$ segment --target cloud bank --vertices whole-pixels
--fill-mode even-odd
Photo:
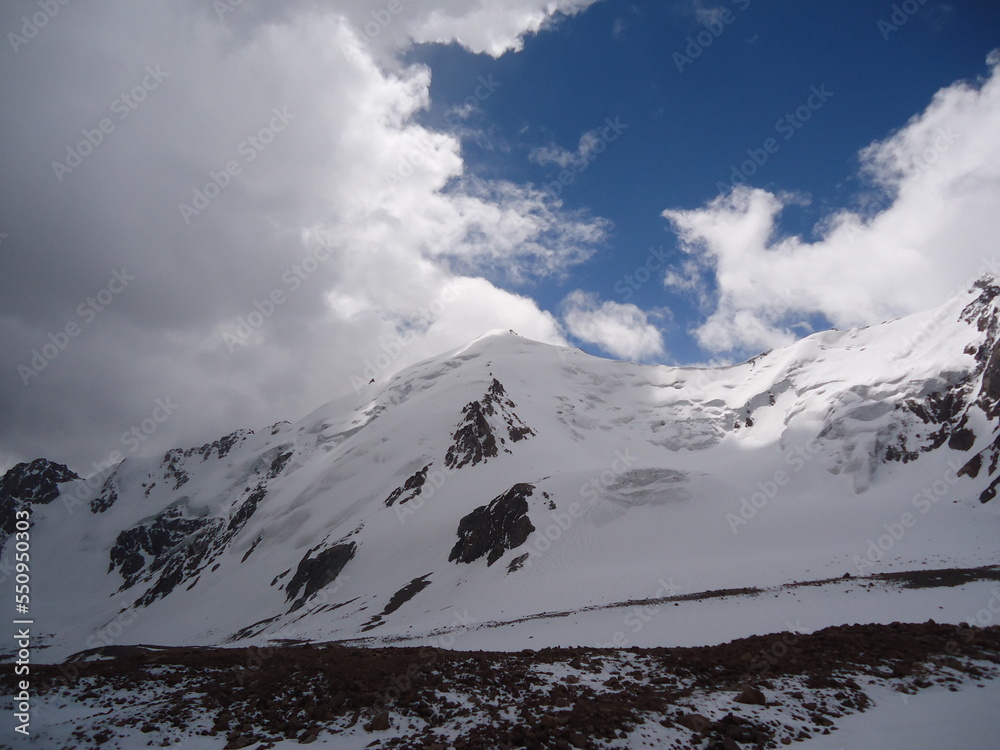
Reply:
[[[820,315],[841,328],[871,324],[933,307],[986,271],[1000,273],[1000,247],[996,231],[1000,200],[1000,52],[988,58],[989,73],[978,82],[958,82],[938,92],[926,109],[884,140],[871,144],[860,153],[863,173],[875,188],[857,207],[830,215],[818,229],[817,241],[779,234],[778,217],[784,207],[802,198],[741,186],[698,209],[663,212],[692,261],[681,274],[674,268],[665,280],[674,289],[713,289],[707,318],[694,333],[708,351],[753,353],[795,340],[793,326],[805,316]]]
[[[569,332],[579,340],[598,345],[606,351],[620,358],[637,361],[645,360],[665,355],[665,350],[662,335],[656,326],[649,322],[648,314],[635,305],[610,301],[600,302],[597,296],[577,290],[566,297],[563,304],[563,318]]]
[[[0,413],[0,468],[44,454],[85,473],[117,451],[127,457],[300,415],[344,392],[376,361],[378,378],[500,326],[543,341],[563,342],[560,324],[528,298],[502,289],[487,279],[522,280],[563,273],[606,240],[605,221],[564,211],[558,202],[529,187],[467,176],[458,139],[416,124],[414,116],[429,105],[430,70],[401,62],[400,54],[416,42],[454,42],[491,56],[520,48],[523,38],[593,0],[322,2],[114,2],[64,5],[40,28],[26,28],[21,6],[0,9],[0,27],[7,39],[1,80],[4,178],[0,184],[0,246],[6,271],[0,277]],[[167,397],[178,407],[135,447],[123,438]]]

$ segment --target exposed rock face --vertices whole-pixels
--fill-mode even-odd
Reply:
[[[489,406],[496,405],[498,413],[502,416],[505,422],[509,439],[513,442],[518,442],[536,434],[532,429],[523,423],[513,410],[517,407],[514,402],[508,398],[502,384],[495,377],[484,401]]]
[[[1000,416],[997,412],[997,408],[1000,403],[1000,347],[994,346],[984,369],[981,397],[988,410],[988,415],[992,417]]]
[[[198,576],[219,552],[215,543],[223,522],[219,519],[205,519],[201,528],[164,556],[153,562],[150,570],[151,574],[159,573],[155,583],[135,602],[136,606],[148,606],[158,599],[168,596],[177,586],[190,580],[187,589],[193,588],[198,580]]]
[[[498,455],[497,442],[489,422],[484,413],[480,401],[473,401],[463,408],[464,419],[453,437],[454,442],[447,452],[444,464],[451,469],[459,469],[467,465],[476,465]]]
[[[890,462],[908,463],[917,460],[922,454],[944,448],[963,454],[980,447],[974,454],[963,457],[957,475],[977,478],[983,471],[992,481],[980,495],[980,501],[986,503],[993,499],[1000,488],[1000,387],[1000,322],[996,302],[1000,294],[1000,286],[990,277],[975,283],[980,295],[965,307],[960,317],[986,335],[980,344],[966,348],[966,353],[975,359],[975,364],[966,370],[944,372],[920,394],[892,404],[879,402],[878,393],[869,393],[862,385],[851,390],[864,402],[857,409],[840,412],[825,427],[818,437],[845,438],[845,460],[842,468],[855,474],[855,490],[864,491],[881,465]],[[992,440],[984,447],[972,426],[981,421],[976,411],[980,409],[993,424]],[[884,415],[892,417],[876,432],[868,436],[856,430],[845,429],[845,423],[873,423]],[[854,434],[853,442],[846,440],[846,433]]]
[[[507,437],[500,437],[499,443],[503,445],[508,437],[511,442],[518,442],[536,434],[515,413],[516,404],[508,397],[502,384],[495,377],[485,395],[479,400],[471,402],[463,409],[464,418],[453,436],[453,445],[448,449],[444,464],[451,469],[459,469],[466,465],[476,465],[498,455],[498,441],[490,417],[496,418],[498,422],[502,420],[502,427],[495,428],[506,433]]]
[[[266,484],[262,481],[254,488],[246,487],[246,496],[227,517],[205,517],[190,510],[186,497],[175,503],[152,519],[121,531],[110,553],[109,574],[117,569],[123,578],[122,591],[143,582],[155,580],[152,586],[135,601],[136,606],[144,606],[171,593],[179,584],[190,581],[189,589],[196,584],[200,573],[226,550],[228,546],[251,518],[267,494]],[[253,544],[254,549],[260,541],[259,537]]]
[[[980,502],[984,504],[994,499],[997,495],[998,491],[998,487],[1000,487],[1000,476],[997,476],[991,483],[980,495]]]
[[[0,480],[0,553],[2,553],[6,538],[14,531],[17,511],[36,505],[44,505],[50,503],[58,497],[60,492],[59,485],[80,478],[77,474],[64,465],[44,459],[37,459],[29,463],[20,463],[8,470]]]
[[[77,474],[64,465],[41,458],[28,463],[21,463],[8,470],[0,481],[0,499],[5,500],[10,499],[35,505],[50,503],[59,496],[59,485],[80,478]]]
[[[286,589],[286,601],[294,600],[289,611],[296,611],[316,592],[334,582],[346,565],[354,556],[357,548],[354,542],[335,545],[319,552],[315,557],[311,557],[315,549],[309,551],[300,562]]]
[[[118,499],[119,496],[116,483],[116,477],[117,471],[106,479],[99,494],[91,500],[89,505],[92,513],[102,513],[110,509]]]
[[[165,454],[163,462],[165,469],[165,477],[176,480],[173,489],[177,490],[189,481],[189,476],[183,467],[186,460],[200,455],[204,462],[214,455],[220,459],[225,458],[235,446],[244,441],[250,436],[254,434],[253,430],[244,429],[236,431],[213,442],[198,447],[186,449],[172,449]]]
[[[393,594],[381,613],[372,618],[361,629],[363,633],[384,625],[384,618],[396,611],[425,588],[431,585],[429,579],[432,574],[426,574],[415,579]]]
[[[280,475],[293,455],[293,451],[287,451],[289,452],[280,453],[272,462],[269,468],[267,476],[268,479],[274,479]]]
[[[526,553],[512,559],[508,565],[508,574],[515,572],[523,567],[524,563],[528,560],[530,553]]]
[[[398,500],[402,505],[420,495],[426,480],[431,464],[428,464],[406,480],[403,486],[396,489],[384,500],[386,507],[390,507]]]
[[[1000,320],[995,309],[995,299],[1000,296],[1000,288],[993,279],[981,279],[976,285],[981,291],[980,296],[966,307],[962,314],[962,320],[975,324],[980,331],[987,334],[984,343],[977,349],[970,347],[967,352],[976,358],[977,366],[974,375],[982,375],[980,389],[975,403],[983,410],[988,418],[995,421],[1000,417]],[[997,472],[1000,461],[1000,427],[994,427],[993,438],[990,444],[969,458],[957,475],[976,478],[983,469],[992,480],[980,496],[980,502],[986,503],[995,498],[1000,487],[1000,476]],[[967,427],[968,415],[966,411],[950,436],[949,447],[961,451],[970,451],[975,447],[976,435]]]
[[[120,532],[110,554],[109,573],[117,569],[124,579],[122,589],[130,588],[143,578],[143,571],[151,572],[163,568],[170,554],[188,539],[204,529],[208,523],[206,519],[189,516],[183,506],[175,504],[148,522]]]
[[[902,408],[915,415],[925,424],[936,428],[927,435],[919,450],[924,453],[935,450],[947,442],[953,447],[953,443],[960,443],[968,441],[968,437],[975,438],[971,431],[964,428],[971,384],[968,378],[964,378],[961,383],[957,383],[945,390],[931,393],[921,400],[908,399]],[[918,455],[914,451],[910,458],[914,459]]]
[[[425,574],[425,575],[414,579],[408,584],[394,594],[389,601],[381,614],[384,616],[394,612],[411,599],[418,593],[425,588],[430,585],[429,579],[431,574]]]
[[[259,504],[266,496],[267,493],[265,484],[260,483],[249,495],[240,506],[230,519],[227,527],[233,536],[241,530],[246,523],[255,512]]]
[[[508,550],[514,549],[523,544],[535,529],[527,514],[528,508],[527,498],[533,494],[534,485],[519,483],[503,494],[495,498],[489,505],[480,507],[461,519],[458,531],[459,539],[449,555],[449,561],[470,563],[487,555],[488,565],[492,565]]]
[[[245,429],[240,429],[211,443],[206,444],[198,448],[187,449],[184,456],[201,455],[203,460],[208,460],[214,453],[219,458],[225,458],[236,445],[245,440],[250,436],[254,434],[253,430]]]
[[[165,478],[174,480],[173,490],[177,490],[189,481],[189,475],[181,467],[185,452],[180,449],[172,449],[166,453],[163,463],[165,468],[164,473]]]

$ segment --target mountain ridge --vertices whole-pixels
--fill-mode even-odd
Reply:
[[[810,579],[936,568],[975,568],[995,564],[1000,452],[1000,360],[997,281],[986,278],[933,311],[858,330],[822,332],[735,365],[712,369],[639,365],[597,358],[497,331],[327,404],[297,422],[235,432],[199,447],[169,450],[162,458],[130,457],[101,476],[83,479],[53,462],[35,463],[35,474],[49,473],[46,504],[7,490],[0,509],[31,505],[39,607],[52,657],[84,650],[89,640],[128,615],[121,642],[159,642],[168,645],[262,642],[293,632],[307,640],[426,638],[461,621],[512,623],[485,637],[496,647],[501,630],[511,647],[524,645],[529,632],[514,625],[544,611],[589,612],[589,607],[652,599],[662,580],[675,581],[678,594],[735,589],[761,590]],[[579,627],[541,636],[561,645],[604,642],[619,626],[579,614]],[[683,619],[643,627],[644,639],[689,643],[700,635]],[[5,474],[3,487],[13,487],[30,474],[23,464]],[[856,616],[869,621],[884,602],[873,595]],[[962,589],[963,602],[981,594],[972,582]],[[817,625],[834,624],[832,611],[820,616]]]

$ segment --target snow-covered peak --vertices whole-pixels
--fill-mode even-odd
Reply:
[[[992,500],[1000,487],[1000,365],[996,282],[987,278],[934,311],[858,330],[822,332],[732,367],[699,369],[641,365],[603,359],[498,330],[325,405],[297,422],[232,434],[204,446],[168,451],[163,458],[129,459],[97,482],[71,481],[60,483],[52,503],[32,507],[38,586],[48,591],[39,613],[62,653],[83,649],[91,635],[130,612],[129,642],[184,643],[297,637],[322,640],[362,637],[389,640],[455,627],[456,611],[481,623],[532,622],[546,613],[595,611],[618,602],[648,599],[669,579],[684,593],[748,587],[779,587],[794,581],[940,566],[967,567],[994,560],[1000,521]],[[605,636],[580,625],[578,642]]]

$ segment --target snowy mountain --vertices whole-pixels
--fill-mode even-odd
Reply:
[[[789,629],[807,631],[846,622],[973,621],[996,587],[1000,524],[997,495],[1000,484],[1000,284],[988,277],[935,311],[860,330],[819,333],[736,366],[712,369],[657,367],[610,361],[498,331],[324,406],[298,422],[236,432],[209,444],[152,458],[130,457],[101,476],[82,479],[65,467],[42,459],[10,469],[0,484],[0,542],[13,531],[14,512],[31,507],[32,611],[47,661],[114,644],[254,644],[293,640],[515,649],[553,645],[698,645]],[[13,586],[10,544],[1,571],[5,591]]]

